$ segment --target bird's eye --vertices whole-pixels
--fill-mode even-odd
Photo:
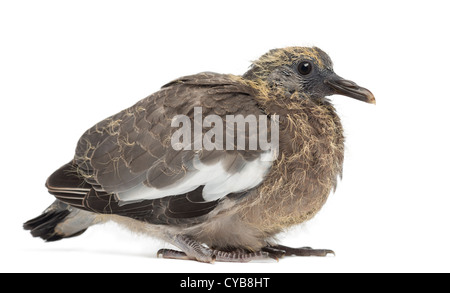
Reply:
[[[311,63],[307,61],[302,61],[304,62],[299,63],[298,68],[298,72],[303,75],[308,75],[312,70],[312,65]]]

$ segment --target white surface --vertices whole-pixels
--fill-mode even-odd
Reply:
[[[448,29],[450,25],[445,1],[418,2],[412,1],[279,1],[230,1],[222,2],[200,1],[79,1],[0,1],[1,176],[2,180],[0,272],[44,271],[143,272],[393,272],[449,271],[450,224],[449,159],[449,117],[450,97],[448,84],[449,52]],[[77,140],[85,130],[100,120],[131,105],[179,76],[205,71],[240,74],[248,68],[249,62],[272,48],[290,45],[318,45],[331,56],[338,74],[370,89],[377,98],[377,107],[339,96],[333,98],[344,123],[347,138],[344,177],[336,192],[314,220],[282,236],[283,244],[334,249],[338,256],[325,258],[288,258],[276,263],[227,264],[219,263],[213,265],[153,258],[156,251],[166,245],[154,240],[133,235],[112,225],[94,227],[79,237],[49,244],[33,238],[21,228],[22,222],[37,215],[54,200],[43,187],[47,176],[72,158]]]

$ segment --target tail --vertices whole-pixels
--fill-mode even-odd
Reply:
[[[39,216],[24,223],[23,228],[30,231],[33,237],[39,237],[48,242],[60,240],[64,238],[68,238],[78,236],[84,233],[88,227],[96,223],[96,215],[93,213],[74,208],[58,200],[57,200]]]

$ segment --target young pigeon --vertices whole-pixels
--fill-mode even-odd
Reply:
[[[74,158],[51,175],[45,184],[49,191],[57,200],[39,216],[25,223],[24,227],[35,237],[53,241],[80,235],[90,226],[112,220],[124,225],[134,231],[158,237],[176,246],[181,250],[161,249],[158,254],[165,258],[186,259],[207,262],[219,261],[240,262],[291,255],[306,256],[326,256],[331,250],[315,250],[307,247],[292,248],[276,244],[275,236],[285,229],[311,219],[322,207],[342,174],[344,151],[343,128],[334,108],[327,96],[339,94],[375,105],[375,98],[370,91],[335,74],[329,56],[317,47],[288,47],[269,51],[253,63],[248,72],[241,76],[205,72],[180,78],[165,85],[160,90],[126,109],[100,122],[85,132],[78,142]],[[202,144],[202,139],[189,140],[200,127],[205,139],[213,124],[227,133],[236,135],[234,128],[228,133],[226,121],[230,117],[258,117],[257,132],[248,125],[244,131],[245,147],[238,147],[239,139],[227,140],[226,148],[220,145],[226,138],[216,135],[213,149]],[[193,130],[185,132],[182,143],[174,144],[173,140],[180,124],[175,117],[187,117],[193,124]],[[260,137],[265,132],[277,146],[277,151],[269,151],[260,145],[250,147],[253,138]],[[210,117],[199,124],[195,117],[200,113],[200,118]]]

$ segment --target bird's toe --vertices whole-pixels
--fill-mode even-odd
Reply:
[[[314,249],[310,247],[293,248],[281,245],[271,245],[273,246],[268,246],[263,249],[272,253],[279,253],[284,252],[282,256],[313,256],[324,257],[328,255],[332,255],[335,256],[335,252],[331,250],[325,249]]]

